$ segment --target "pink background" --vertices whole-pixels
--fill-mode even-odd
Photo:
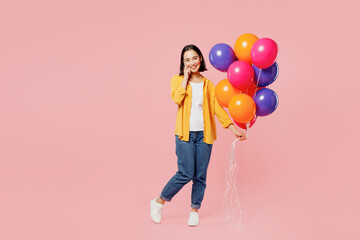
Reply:
[[[358,10],[360,6],[356,0],[330,1],[237,1],[125,1],[10,1],[2,0],[0,6],[0,239],[221,239],[274,239],[278,240],[299,239],[358,239],[360,207],[359,146],[360,121],[358,67],[360,63],[358,56],[360,39]],[[252,129],[248,140],[237,144],[238,178],[237,184],[241,202],[250,222],[255,222],[255,227],[242,230],[234,230],[226,224],[222,209],[222,202],[225,190],[225,156],[235,136],[217,122],[218,139],[215,143],[208,172],[207,188],[200,213],[200,226],[191,229],[186,225],[190,207],[191,184],[186,185],[171,202],[165,204],[162,225],[152,223],[149,214],[149,202],[159,194],[163,187],[177,169],[174,134],[176,105],[170,98],[170,77],[178,72],[181,48],[186,44],[195,43],[204,53],[208,69],[204,74],[216,84],[227,76],[212,67],[207,57],[213,44],[223,42],[233,46],[237,37],[246,32],[273,39],[279,44],[280,52],[278,62],[281,71],[278,78],[270,87],[279,95],[279,107],[273,114],[258,120]]]

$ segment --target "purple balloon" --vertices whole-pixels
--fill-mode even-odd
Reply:
[[[256,105],[256,115],[259,116],[266,116],[274,112],[278,105],[278,97],[276,93],[272,90],[267,88],[263,88],[263,89],[258,90],[253,97]]]
[[[269,85],[274,82],[277,78],[278,77],[279,69],[278,64],[275,62],[273,65],[268,68],[264,69],[261,69],[260,77],[260,81],[259,78],[259,76],[260,68],[259,68],[254,65],[252,66],[254,70],[255,76],[254,75],[254,80],[258,87],[265,87]]]
[[[233,49],[228,45],[224,43],[220,43],[215,45],[211,48],[209,55],[210,62],[214,68],[215,68],[220,71],[225,72],[226,72],[229,66],[235,61],[236,57]]]

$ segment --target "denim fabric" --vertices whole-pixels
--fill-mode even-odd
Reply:
[[[212,148],[212,144],[208,144],[204,142],[204,131],[190,131],[189,141],[178,140],[180,139],[175,134],[177,160],[178,170],[174,176],[170,179],[163,189],[160,195],[161,198],[166,201],[170,201],[182,188],[187,183],[192,180],[193,182],[192,186],[191,203],[191,208],[199,209],[204,196],[206,185],[207,168],[208,168]]]

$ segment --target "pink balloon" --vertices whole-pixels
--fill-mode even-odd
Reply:
[[[254,65],[259,68],[264,69],[269,67],[275,63],[278,55],[278,46],[275,41],[269,38],[262,38],[255,42],[255,43],[252,48],[251,53],[251,57]]]
[[[238,126],[243,129],[247,129],[246,124],[247,123],[243,124],[245,123],[240,123],[234,120],[234,123]],[[256,114],[254,117],[250,122],[249,128],[251,128],[254,124],[257,118]]]
[[[234,61],[229,67],[227,71],[227,78],[234,88],[235,88],[242,91],[246,90],[254,81],[254,73],[253,69],[250,64],[244,61],[237,60],[239,61]]]

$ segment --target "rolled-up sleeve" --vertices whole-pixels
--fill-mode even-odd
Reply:
[[[227,113],[223,108],[218,102],[216,98],[217,97],[213,97],[215,98],[215,114],[220,123],[224,128],[228,128],[231,124],[235,124],[233,122]]]
[[[178,76],[176,75],[174,75],[171,80],[171,97],[176,104],[180,105],[182,102],[187,93],[185,89],[182,86]]]

